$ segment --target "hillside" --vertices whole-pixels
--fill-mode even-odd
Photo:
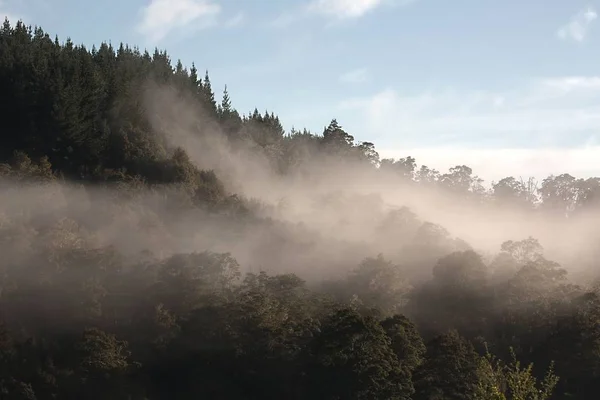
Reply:
[[[43,30],[5,21],[0,33],[0,286],[0,398],[5,399],[431,399],[596,399],[600,391],[600,290],[598,268],[600,229],[600,178],[576,178],[567,173],[541,181],[513,176],[486,184],[465,164],[441,173],[408,156],[398,160],[380,159],[374,143],[357,141],[335,118],[320,132],[286,131],[274,111],[238,113],[226,89],[218,101],[208,73],[173,62],[165,51],[148,52],[122,44],[117,49],[104,42],[91,49],[52,38]]]

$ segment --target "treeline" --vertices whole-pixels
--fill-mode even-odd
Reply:
[[[560,277],[565,273],[541,257],[522,266],[517,274],[505,283],[494,283],[481,259],[471,251],[453,253],[438,261],[431,283],[414,292],[402,279],[402,269],[380,257],[364,260],[345,280],[334,283],[335,288],[310,288],[295,275],[242,274],[231,255],[207,252],[175,255],[160,260],[150,257],[127,260],[110,248],[86,248],[85,241],[66,220],[43,233],[46,239],[4,272],[2,300],[3,319],[12,332],[2,331],[2,384],[3,398],[189,399],[198,397],[232,399],[342,399],[548,399],[553,392],[563,399],[567,390],[577,398],[595,398],[598,392],[597,364],[598,297],[569,286]],[[515,252],[531,243],[512,243],[502,254],[503,261],[516,263]],[[505,362],[497,360],[491,353],[501,354]]]
[[[468,166],[458,166],[443,173],[416,164],[415,159],[380,160],[372,142],[357,143],[334,119],[319,136],[304,130],[285,132],[276,114],[256,110],[244,116],[233,108],[227,90],[218,104],[207,73],[201,79],[196,68],[173,67],[166,52],[147,53],[121,44],[117,50],[107,43],[91,49],[52,39],[39,28],[5,22],[0,32],[0,176],[0,321],[0,398],[13,399],[378,399],[596,399],[600,391],[600,291],[593,285],[577,285],[567,280],[567,270],[545,257],[542,247],[535,238],[505,242],[490,261],[432,224],[418,222],[406,209],[392,211],[380,234],[407,237],[401,251],[415,270],[426,270],[432,276],[426,281],[413,280],[406,266],[376,255],[350,265],[348,274],[326,282],[307,282],[297,275],[246,271],[230,253],[207,250],[159,254],[159,243],[184,237],[168,235],[176,222],[201,213],[202,222],[254,227],[272,223],[255,203],[227,190],[225,181],[213,171],[200,169],[183,149],[174,147],[149,117],[143,99],[148,83],[172,87],[204,123],[194,125],[193,135],[222,135],[232,148],[258,153],[279,176],[286,178],[315,163],[358,166],[375,174],[388,174],[406,185],[434,187],[479,202],[564,215],[598,211],[600,179],[577,179],[567,174],[546,178],[542,183],[508,177],[486,189]],[[147,249],[133,254],[105,240],[110,223],[123,221],[134,210]],[[89,198],[75,196],[74,184],[83,186]],[[147,231],[157,229],[166,234],[151,238]],[[118,237],[121,242],[133,245],[135,238]],[[147,210],[161,210],[161,219]]]

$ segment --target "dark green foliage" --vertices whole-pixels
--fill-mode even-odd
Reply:
[[[391,340],[391,346],[403,368],[412,373],[418,367],[422,364],[426,350],[424,343],[415,325],[406,317],[402,315],[396,315],[387,318],[380,323]]]
[[[327,399],[370,399],[375,398],[398,399],[409,399],[413,392],[409,371],[404,370],[392,348],[392,342],[378,322],[373,317],[364,317],[351,309],[343,309],[334,313],[325,320],[311,347],[312,361],[309,376],[312,388],[310,398]]]
[[[45,165],[51,166],[53,172],[72,179],[99,180],[106,176],[106,169],[122,170],[131,176],[139,176],[149,183],[183,183],[194,193],[192,197],[202,204],[216,204],[226,199],[221,182],[208,172],[198,171],[182,149],[169,149],[157,134],[141,103],[144,85],[150,80],[174,85],[196,97],[198,112],[216,117],[217,112],[207,73],[202,83],[179,64],[174,70],[167,54],[156,50],[152,57],[122,44],[116,51],[104,42],[98,50],[88,51],[84,46],[76,46],[69,40],[64,44],[53,41],[39,28],[32,30],[19,21],[13,29],[6,23],[0,34],[0,100],[4,105],[0,111],[0,116],[4,125],[0,153],[0,162],[9,162],[16,151],[38,160],[43,157]]]
[[[439,400],[468,399],[475,399],[479,380],[479,356],[474,350],[473,346],[457,332],[453,330],[434,339],[427,347],[427,354],[424,362],[416,372],[415,381],[417,392],[415,399]]]

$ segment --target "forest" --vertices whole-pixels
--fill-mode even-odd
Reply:
[[[502,400],[598,399],[600,386],[600,178],[575,177],[566,173],[541,179],[509,176],[496,182],[484,182],[465,164],[440,172],[408,156],[400,159],[380,159],[374,143],[357,141],[335,118],[320,132],[293,129],[286,131],[274,111],[238,112],[233,106],[226,86],[218,100],[207,72],[172,61],[166,51],[103,43],[91,48],[54,38],[40,28],[6,20],[0,29],[0,384],[0,399],[153,399]]]

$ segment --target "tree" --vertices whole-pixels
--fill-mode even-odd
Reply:
[[[227,86],[226,84],[223,93],[221,104],[221,112],[226,115],[229,115],[232,111],[231,101],[228,93]]]
[[[325,129],[323,133],[322,143],[324,147],[329,153],[340,156],[347,155],[351,150],[354,144],[354,137],[346,132],[339,124],[336,119],[332,119],[329,125]]]
[[[439,171],[430,168],[424,165],[422,165],[420,169],[416,173],[416,181],[422,184],[428,185],[432,185],[440,181],[441,177]]]
[[[411,296],[411,303],[409,308],[415,313],[415,320],[421,325],[423,330],[438,332],[450,329],[458,329],[466,334],[475,336],[485,331],[486,327],[485,319],[491,311],[492,297],[489,292],[488,271],[479,254],[471,250],[454,252],[439,259],[433,270],[433,280],[424,285]]]
[[[201,253],[177,254],[172,256],[161,263],[158,273],[155,294],[159,302],[165,305],[167,309],[175,311],[178,315],[182,315],[191,310],[202,305],[212,296],[227,296],[235,283],[240,277],[239,264],[231,255],[226,253],[220,254],[208,252]]]
[[[347,284],[351,295],[357,296],[364,306],[371,308],[379,308],[384,314],[394,314],[399,312],[405,304],[410,287],[404,277],[401,267],[385,260],[381,254],[374,258],[366,258],[351,274],[348,279]]]
[[[599,381],[600,373],[600,300],[596,293],[591,292],[580,296],[574,302],[576,309],[569,315],[559,317],[545,341],[539,344],[540,359],[547,363],[556,360],[556,371],[561,378],[556,389],[560,392],[576,398],[592,398],[600,389]]]
[[[83,380],[80,394],[89,398],[123,397],[128,395],[128,391],[125,376],[134,366],[129,359],[131,354],[127,348],[127,342],[118,340],[115,336],[94,328],[84,330],[82,336],[76,345],[79,361],[79,367]]]
[[[520,241],[506,241],[501,244],[501,251],[491,262],[490,267],[496,280],[507,280],[513,277],[521,267],[530,262],[534,262],[543,258],[543,248],[537,239],[530,237]]]
[[[507,366],[495,357],[488,351],[485,356],[481,358],[481,380],[477,389],[475,398],[483,400],[546,400],[551,398],[554,390],[559,380],[554,373],[553,364],[551,364],[546,374],[540,383],[533,374],[533,364],[529,364],[526,368],[522,368],[512,348],[510,352],[512,358],[510,363]]]
[[[425,345],[416,327],[413,322],[403,315],[396,314],[383,320],[381,324],[391,341],[391,346],[399,361],[403,369],[412,375],[417,368],[423,363],[426,351]]]
[[[390,159],[386,159],[382,160],[380,168],[384,171],[389,171],[393,173],[397,174],[406,180],[414,180],[417,176],[416,167],[417,167],[415,158],[409,156],[409,157],[399,159],[399,160]],[[425,181],[429,180],[428,176],[430,172],[424,172],[429,170],[424,169],[421,178],[425,180]]]
[[[492,184],[493,197],[501,204],[520,208],[533,207],[535,200],[532,195],[531,186],[532,182],[531,179],[526,182],[522,180],[518,180],[513,177],[508,177],[502,179],[496,183]]]
[[[201,91],[203,96],[203,100],[205,105],[211,114],[216,113],[217,107],[208,72],[208,69],[205,73],[205,76],[202,82],[202,89]]]
[[[472,169],[464,165],[461,165],[450,168],[448,173],[440,176],[439,181],[443,186],[454,192],[463,194],[468,193],[481,194],[483,193],[482,180],[476,176],[472,176]]]
[[[358,145],[359,156],[367,161],[376,166],[379,162],[379,155],[375,149],[375,145],[370,142],[363,142]]]
[[[507,254],[515,260],[520,266],[528,262],[535,262],[543,257],[543,248],[537,239],[530,236],[526,239],[519,241],[511,241],[513,240],[506,241],[501,244],[501,251]]]
[[[391,341],[381,326],[371,317],[362,317],[356,312],[349,309],[343,309],[333,313],[323,324],[311,347],[311,353],[313,358],[310,376],[311,388],[309,394],[311,398],[334,399],[371,399],[375,398],[398,399],[409,399],[412,394],[412,385],[409,375],[403,372],[397,357],[390,347]]]
[[[424,363],[417,370],[415,376],[415,385],[416,391],[415,400],[425,399],[429,400],[476,399],[480,379],[479,372],[479,356],[474,350],[472,345],[455,331],[451,331],[443,335],[439,336],[427,345],[427,351]]]
[[[568,174],[563,174],[556,176],[551,176],[543,180],[541,185],[540,192],[542,201],[545,208],[566,215],[573,211],[581,194],[579,188],[579,180]]]
[[[597,210],[600,205],[600,178],[589,178],[585,180],[581,179],[578,183],[578,190],[579,194],[577,198],[576,206],[578,211],[590,211]]]

